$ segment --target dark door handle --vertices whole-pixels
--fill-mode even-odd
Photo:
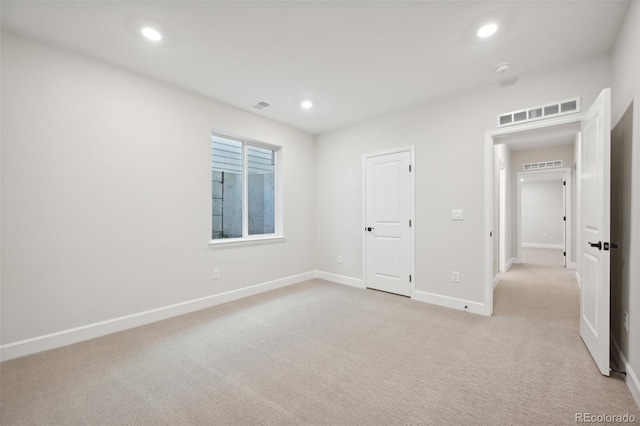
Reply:
[[[370,232],[376,228],[371,227],[367,227],[366,229],[369,233]]]
[[[600,251],[602,248],[602,244],[599,240],[599,242],[595,243],[588,242],[588,244],[592,247],[597,247]]]

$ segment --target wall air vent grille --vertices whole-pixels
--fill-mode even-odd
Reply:
[[[562,115],[580,112],[580,97],[563,101],[516,111],[498,115],[498,119],[497,121],[498,127],[502,127],[517,124],[543,119],[555,117]]]
[[[557,160],[553,161],[550,161],[535,163],[524,164],[522,169],[526,171],[537,170],[555,168],[563,167],[563,161],[561,160]]]
[[[270,106],[270,103],[262,101],[254,105],[253,106],[254,109],[261,110]]]

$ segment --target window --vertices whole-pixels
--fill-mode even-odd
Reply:
[[[278,172],[277,172],[279,148],[259,143],[246,141],[217,134],[212,135],[212,240],[250,239],[263,238],[267,236],[277,237],[281,234],[279,215]]]

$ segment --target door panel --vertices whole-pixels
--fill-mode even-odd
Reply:
[[[409,224],[411,217],[411,177],[409,169],[411,162],[411,151],[395,153],[366,158],[365,168],[365,198],[366,266],[366,287],[408,296],[412,293],[409,278],[412,263],[411,236]],[[370,227],[371,231],[366,230]]]
[[[610,252],[608,248],[610,237],[610,89],[604,89],[587,113],[582,123],[581,162],[581,244],[580,251],[581,255],[582,283],[580,311],[580,334],[598,367],[602,375],[609,375],[610,293]]]
[[[597,276],[598,258],[588,253],[584,253],[583,262],[583,275],[589,278],[583,281],[583,319],[593,334],[597,334],[597,308],[596,285],[595,279],[592,279]]]
[[[394,160],[386,163],[373,164],[374,187],[373,190],[373,218],[379,223],[394,224],[398,224],[400,220],[400,214],[399,210],[401,202],[400,198],[401,194],[398,190],[401,186],[399,168],[402,162]]]
[[[374,235],[374,253],[376,264],[376,273],[388,277],[401,278],[402,274],[399,252],[401,251],[401,239],[392,237],[382,237]]]

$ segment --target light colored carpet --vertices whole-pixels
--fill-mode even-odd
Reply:
[[[564,261],[563,250],[559,249],[547,249],[523,247],[521,249],[522,261],[524,264],[528,264],[542,266],[555,266],[560,267],[564,266]]]
[[[578,292],[569,272],[557,267],[515,266],[497,287],[495,316],[489,318],[430,305],[371,290],[361,290],[315,280],[169,320],[1,364],[1,425],[59,424],[116,425],[248,425],[252,424],[375,425],[414,424],[460,425],[573,424],[576,412],[640,415],[622,379],[601,377],[578,335]]]

